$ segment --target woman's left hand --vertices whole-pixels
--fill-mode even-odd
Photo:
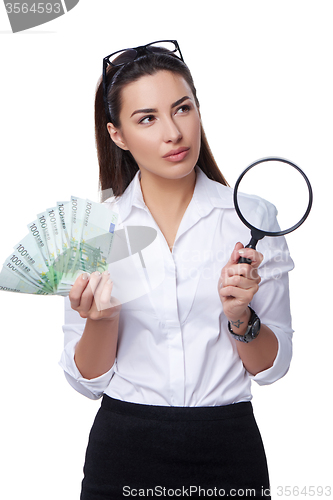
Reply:
[[[263,259],[263,255],[255,250],[248,248],[244,248],[243,244],[238,242],[235,247],[227,264],[222,270],[218,283],[218,289],[224,312],[228,320],[232,323],[243,322],[244,317],[249,314],[248,306],[256,292],[258,291],[261,279],[258,273],[257,269]],[[252,261],[251,265],[245,263],[237,264],[240,257],[248,258]]]

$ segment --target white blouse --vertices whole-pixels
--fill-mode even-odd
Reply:
[[[67,379],[74,389],[91,399],[99,399],[104,393],[114,398],[135,403],[174,406],[216,406],[251,400],[251,379],[261,385],[270,384],[287,374],[292,356],[292,334],[288,282],[288,272],[294,267],[284,237],[266,237],[258,243],[257,248],[265,257],[258,270],[262,280],[251,304],[263,323],[273,331],[278,340],[278,353],[272,367],[253,376],[245,369],[237,351],[236,342],[229,333],[217,287],[221,271],[228,260],[237,241],[247,244],[250,238],[250,231],[239,219],[233,206],[232,189],[210,179],[196,166],[197,177],[194,192],[179,227],[172,252],[163,235],[144,202],[141,189],[139,170],[121,197],[107,199],[108,206],[119,214],[116,229],[143,226],[154,228],[156,236],[153,242],[140,252],[127,237],[128,257],[111,263],[109,269],[114,285],[112,294],[122,302],[119,324],[117,355],[113,366],[108,372],[94,379],[88,380],[82,377],[74,361],[75,347],[84,330],[85,322],[70,306],[69,299],[65,298],[65,346],[60,362]],[[274,206],[262,201],[260,208],[255,208],[259,225],[264,217],[273,231],[277,229],[276,211]],[[253,204],[253,198],[246,196],[249,207]]]

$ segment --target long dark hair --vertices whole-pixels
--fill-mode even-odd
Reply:
[[[132,180],[139,168],[131,153],[118,147],[111,139],[107,129],[108,118],[105,110],[103,98],[103,83],[101,78],[97,85],[95,100],[95,135],[99,166],[99,178],[102,202],[109,197],[111,189],[114,196],[118,197],[123,193]],[[116,128],[120,127],[119,117],[121,109],[121,93],[124,86],[146,75],[152,75],[161,70],[166,70],[181,75],[190,87],[198,107],[199,103],[196,95],[196,91],[191,74],[187,66],[178,57],[167,54],[146,54],[120,68],[109,66],[107,73],[107,100],[112,123]],[[224,185],[228,185],[216,163],[207,141],[202,125],[201,126],[201,146],[197,164],[208,177]]]

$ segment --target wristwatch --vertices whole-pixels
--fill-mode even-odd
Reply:
[[[236,334],[232,331],[230,322],[228,320],[228,329],[231,335],[237,340],[246,343],[248,343],[255,339],[258,335],[260,330],[261,323],[259,318],[253,309],[249,306],[251,313],[247,329],[244,335],[240,335]]]

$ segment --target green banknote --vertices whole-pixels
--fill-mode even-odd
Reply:
[[[17,274],[12,272],[4,265],[0,273],[0,291],[6,291],[23,293],[43,295],[48,294],[40,288],[24,280]]]
[[[67,270],[70,254],[69,250],[70,248],[71,221],[70,202],[57,202],[57,211],[59,215],[60,225],[60,231],[62,242],[63,266],[63,272],[65,273]]]
[[[27,263],[31,269],[31,273],[37,281],[39,286],[46,292],[53,294],[53,273],[51,278],[50,271],[37,243],[32,233],[28,233],[21,241],[14,246],[15,251],[18,256]]]
[[[84,272],[105,271],[108,266],[108,258],[111,251],[115,228],[117,221],[117,213],[113,212],[107,205],[94,202],[72,196],[70,202],[57,202],[56,206],[47,209],[37,215],[37,219],[28,224],[29,233],[13,247],[15,251],[5,260],[0,276],[0,290],[24,293],[48,295],[53,294],[67,296],[77,276]]]
[[[104,205],[87,200],[72,197],[71,202],[72,206],[70,258],[68,264],[67,270],[63,276],[59,287],[59,291],[66,292],[78,275],[84,272],[91,273],[97,271],[102,272],[108,268],[107,260],[111,250],[114,234],[115,226],[117,222],[117,214]]]

